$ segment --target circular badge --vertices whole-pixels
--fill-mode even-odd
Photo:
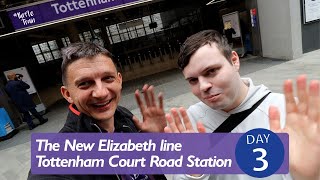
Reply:
[[[254,129],[249,131],[242,136],[240,138],[236,146],[235,154],[237,163],[241,170],[252,177],[256,177],[260,178],[267,177],[275,173],[279,169],[282,164],[284,160],[284,147],[282,142],[278,136],[270,130],[264,129]]]

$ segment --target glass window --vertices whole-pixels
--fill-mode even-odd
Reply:
[[[117,26],[115,25],[110,25],[109,28],[111,35],[119,34],[117,28]]]
[[[161,17],[160,13],[158,13],[153,15],[152,14],[154,22],[158,23],[157,24],[157,27],[155,29],[156,32],[162,31],[163,30],[163,26]]]
[[[137,34],[134,28],[132,27],[128,28],[129,30],[129,35],[131,39],[138,37],[137,36]]]
[[[121,40],[119,35],[115,35],[111,37],[113,38],[112,39],[114,43],[122,42],[121,41]]]
[[[33,45],[32,48],[35,54],[40,54],[41,53],[40,49],[38,45]]]
[[[150,16],[146,16],[139,19],[131,20],[126,22],[122,22],[118,24],[114,24],[106,27],[106,31],[107,33],[111,44],[132,39],[139,37],[145,36],[151,34],[155,32],[163,31],[163,26],[161,16],[161,14],[159,13]],[[149,28],[149,24],[153,22],[157,22],[157,28],[151,29]],[[141,19],[142,21],[143,24],[141,24]],[[137,21],[136,24],[135,23],[134,25],[135,21]],[[118,25],[121,24],[120,26]]]
[[[146,16],[142,18],[142,19],[145,25],[146,24],[150,24],[151,22],[150,16]]]
[[[112,45],[113,43],[113,41],[110,34],[109,30],[109,26],[106,26],[106,31],[108,35],[109,41]]]
[[[138,29],[137,30],[138,37],[141,37],[146,35],[145,32],[146,31],[142,28]]]
[[[143,28],[143,24],[136,26],[136,29],[140,29]]]
[[[58,48],[57,44],[55,40],[51,41],[48,42],[50,49],[58,49]]]
[[[61,58],[61,56],[59,48],[55,39],[50,41],[45,42],[38,44],[32,45],[32,48],[37,60],[39,64],[46,63],[46,62]],[[62,41],[65,46],[67,45],[68,41],[65,40],[68,38],[61,38]]]
[[[45,43],[38,44],[40,45],[40,48],[43,53],[44,52],[50,51],[49,47],[46,41]]]
[[[43,54],[46,61],[50,61],[53,60],[53,57],[50,51],[49,53],[45,53]]]
[[[148,35],[153,33],[153,30],[149,28],[149,25],[151,22],[150,16],[146,16],[142,18],[143,20],[143,21],[145,28],[146,34]]]
[[[129,40],[129,36],[128,33],[124,33],[120,34],[122,40]]]
[[[54,59],[58,59],[61,58],[61,52],[58,50],[54,50],[56,51],[52,51],[52,52]]]
[[[36,57],[39,63],[44,63],[45,62],[44,59],[43,55],[41,54],[37,55],[36,56]]]
[[[71,44],[69,37],[63,37],[65,38],[61,38],[62,42],[64,46],[65,47],[66,47]]]
[[[85,31],[87,32],[83,32],[84,40],[86,42],[90,42],[92,38],[92,35],[90,31]]]

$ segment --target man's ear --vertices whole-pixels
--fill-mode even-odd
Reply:
[[[236,70],[237,71],[239,71],[240,67],[240,60],[238,55],[237,52],[233,51],[232,50],[231,61],[231,62],[233,66]]]
[[[63,97],[71,104],[73,104],[73,101],[68,90],[66,86],[61,86],[60,90]]]
[[[122,88],[122,76],[120,72],[118,72],[117,76],[117,80],[118,80],[121,86],[121,90]]]

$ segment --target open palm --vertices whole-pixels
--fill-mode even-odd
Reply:
[[[163,132],[166,125],[165,112],[164,113],[163,102],[163,97],[162,93],[159,93],[158,98],[159,104],[157,104],[156,99],[154,93],[154,86],[144,85],[143,89],[142,89],[145,101],[145,105],[141,99],[139,90],[135,90],[135,95],[137,103],[140,109],[140,111],[143,117],[143,120],[141,121],[135,116],[134,115],[133,119],[136,125],[141,131],[146,132]]]
[[[178,112],[176,108],[173,108],[170,110],[171,114],[167,114],[166,117],[169,126],[165,127],[164,131],[167,133],[193,133],[197,132],[192,125],[192,124],[189,118],[185,109],[186,108],[180,107],[178,110]],[[201,122],[197,122],[197,129],[199,133],[205,133],[205,129],[202,123]],[[180,114],[182,116],[179,116],[179,112]]]
[[[284,86],[284,91],[286,102],[286,123],[284,128],[280,128],[280,115],[279,110],[275,107],[270,107],[269,111],[270,123],[270,129],[275,132],[283,132],[289,134],[289,157],[290,171],[295,180],[312,180],[320,180],[320,110],[319,81],[310,81],[309,88],[307,91],[307,81],[305,75],[302,75],[297,78],[297,92],[298,102],[296,102],[294,97],[292,81],[290,80],[285,81]]]

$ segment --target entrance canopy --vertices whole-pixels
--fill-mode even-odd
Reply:
[[[35,3],[9,9],[6,10],[6,15],[9,19],[11,23],[12,28],[11,32],[0,33],[0,38],[5,36],[12,35],[17,33],[50,25],[68,21],[99,14],[115,10],[131,7],[139,5],[146,3],[151,3],[156,2],[162,0],[81,0],[77,1],[73,0],[54,0],[40,3]],[[4,12],[0,13],[4,15]]]

